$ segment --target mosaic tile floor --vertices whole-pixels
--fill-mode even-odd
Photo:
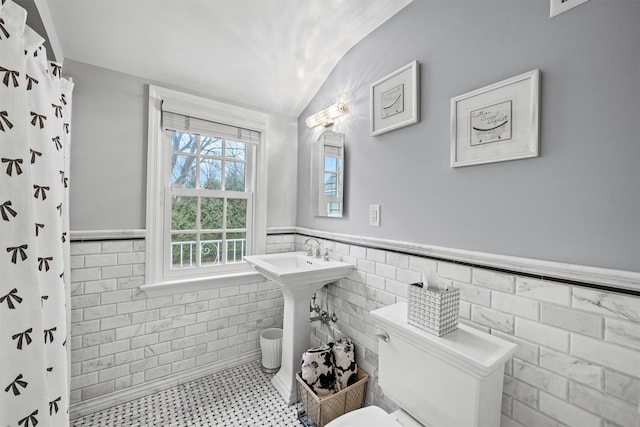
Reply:
[[[288,406],[280,396],[270,382],[271,375],[261,373],[259,361],[255,361],[116,406],[73,420],[72,427],[85,427],[176,426],[222,427],[233,426],[287,426],[304,427],[309,422],[305,419],[300,423],[296,405]]]

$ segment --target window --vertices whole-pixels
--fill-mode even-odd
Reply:
[[[265,204],[262,200],[258,176],[264,151],[264,133],[266,126],[266,116],[261,113],[157,87],[150,85],[147,217],[147,283],[158,283],[189,278],[233,274],[249,270],[243,259],[244,255],[263,252],[265,236],[264,219]]]

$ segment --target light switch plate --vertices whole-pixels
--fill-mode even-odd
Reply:
[[[369,205],[369,226],[373,226],[378,227],[380,226],[380,206],[379,204],[377,205]]]
[[[550,0],[550,17],[556,16],[590,0]]]

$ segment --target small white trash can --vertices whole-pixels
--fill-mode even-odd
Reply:
[[[280,369],[281,363],[282,341],[283,331],[279,328],[269,328],[261,332],[260,337],[260,346],[262,354],[262,364],[261,368],[264,373],[275,373]]]

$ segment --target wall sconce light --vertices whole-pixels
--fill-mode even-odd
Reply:
[[[348,112],[348,104],[344,102],[339,102],[318,112],[310,116],[306,119],[306,123],[307,127],[312,128],[319,125],[326,126],[333,124],[335,120]]]

